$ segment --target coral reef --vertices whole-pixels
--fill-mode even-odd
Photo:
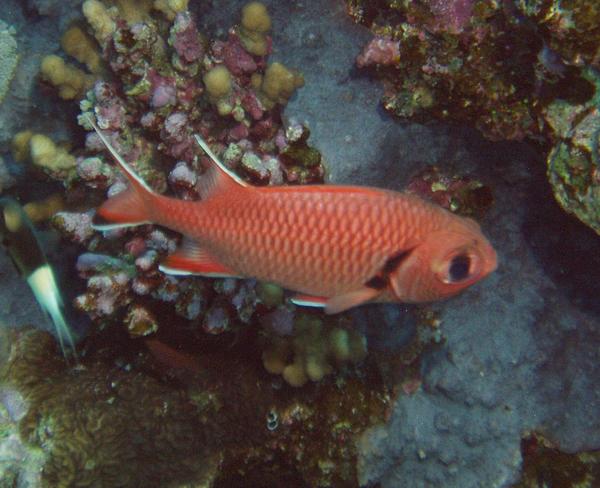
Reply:
[[[97,0],[87,0],[82,7],[102,54],[102,64],[96,57],[94,44],[79,27],[70,29],[63,37],[64,49],[100,77],[104,68],[112,74],[110,81],[97,80],[80,105],[83,113],[93,115],[117,149],[149,185],[159,192],[170,190],[182,198],[197,199],[202,182],[203,162],[192,136],[198,132],[212,144],[228,165],[255,184],[307,183],[322,180],[324,172],[320,154],[308,145],[308,130],[294,122],[285,127],[281,119],[281,108],[302,83],[301,75],[279,63],[266,63],[271,49],[269,16],[264,6],[252,2],[242,13],[242,25],[230,30],[226,40],[208,41],[198,30],[192,14],[181,10],[167,23],[150,15],[150,6],[135,24],[125,1],[110,7]],[[89,266],[84,258],[77,264],[80,275],[87,280],[87,290],[75,300],[75,306],[97,321],[123,320],[134,337],[157,330],[166,320],[154,320],[159,315],[146,303],[151,300],[168,307],[182,327],[193,327],[196,334],[235,333],[275,306],[269,297],[265,303],[257,294],[255,282],[216,281],[213,285],[197,285],[198,279],[176,279],[158,272],[159,260],[175,249],[180,238],[148,226],[130,231],[114,231],[104,240],[90,229],[89,212],[64,210],[52,218],[53,225],[74,242],[85,244],[90,252],[121,255],[109,265]],[[53,164],[69,160],[50,175],[59,179],[76,195],[88,188],[97,191],[98,199],[116,194],[124,188],[124,181],[107,156],[97,153],[101,147],[97,135],[88,134],[84,153],[76,158],[66,153],[52,158]],[[43,150],[32,151],[42,137],[25,131],[13,140],[14,154],[23,159],[28,143],[33,161],[47,169]],[[264,47],[258,55],[244,45],[243,36]],[[171,5],[176,11],[185,4],[175,2]],[[78,206],[85,206],[85,200],[80,196]],[[83,39],[76,49],[71,44]]]
[[[494,140],[532,138],[552,148],[548,157],[550,182],[554,185],[556,198],[562,206],[595,230],[599,229],[597,184],[594,171],[595,163],[574,137],[573,114],[598,109],[597,88],[593,73],[600,67],[600,30],[597,26],[600,19],[600,8],[591,0],[577,0],[566,4],[553,1],[521,2],[454,1],[450,2],[427,1],[406,3],[384,2],[375,5],[357,0],[348,1],[348,9],[356,20],[370,27],[376,36],[356,59],[357,66],[375,71],[383,78],[385,84],[384,107],[398,116],[424,120],[428,117],[457,120],[473,124],[487,137]],[[586,181],[569,182],[569,175],[587,173]],[[571,125],[572,132],[566,133],[564,125]],[[581,131],[594,124],[589,120]],[[573,169],[565,168],[573,160]]]
[[[600,452],[584,452],[577,454],[569,454],[561,452],[551,445],[549,441],[539,434],[534,434],[522,439],[522,451],[524,459],[523,473],[520,480],[514,484],[512,488],[537,488],[541,483],[562,488],[591,488],[598,485],[600,478]]]
[[[595,95],[588,103],[579,104],[559,99],[546,108],[545,117],[552,130],[553,139],[557,141],[547,156],[548,176],[557,200],[566,211],[574,214],[583,222],[600,234],[600,154],[598,150],[600,127],[600,76],[591,69],[585,72],[586,79],[595,84]]]
[[[212,486],[236,486],[235,479],[246,477],[246,486],[259,484],[270,478],[275,485],[291,472],[299,482],[312,486],[353,486],[356,475],[354,434],[374,422],[382,420],[388,401],[387,393],[377,381],[351,375],[340,376],[337,381],[291,391],[248,363],[253,357],[253,343],[236,360],[228,350],[195,363],[191,372],[189,360],[182,359],[186,354],[159,343],[150,348],[152,355],[142,349],[127,356],[115,355],[115,344],[108,348],[100,339],[88,341],[85,357],[79,365],[66,365],[58,355],[50,336],[38,331],[25,330],[9,334],[10,353],[0,372],[0,426],[7,435],[0,438],[0,457],[5,447],[18,445],[22,461],[9,464],[12,479],[22,481],[33,474],[39,476],[39,486],[85,486],[90,483],[128,487],[143,484],[178,486],[205,483]],[[6,410],[19,411],[7,419]],[[171,369],[165,372],[165,360],[171,363]],[[239,355],[240,345],[232,350]]]
[[[136,267],[127,294],[160,322],[157,334],[131,340],[124,324],[130,306],[118,308],[112,320],[98,319],[94,331],[112,370],[137,374],[142,370],[180,391],[179,379],[196,366],[167,369],[168,364],[187,364],[172,351],[161,355],[150,340],[166,334],[184,335],[174,348],[209,363],[204,370],[214,381],[188,390],[192,401],[201,406],[218,399],[221,408],[209,417],[219,435],[239,442],[228,450],[220,473],[212,477],[215,486],[310,485],[357,486],[355,475],[366,484],[394,487],[407,478],[415,486],[508,486],[520,477],[523,432],[543,430],[560,448],[570,452],[600,447],[598,420],[598,304],[593,284],[600,278],[597,237],[553,206],[538,156],[523,145],[486,143],[470,132],[432,125],[394,124],[374,107],[381,94],[368,77],[346,76],[358,51],[357,42],[367,45],[373,34],[344,18],[344,2],[316,1],[294,4],[293,16],[286,2],[270,2],[269,11],[276,29],[277,61],[301,68],[307,85],[288,101],[286,113],[311,124],[311,140],[327,158],[331,181],[368,184],[399,189],[426,164],[440,169],[416,176],[420,192],[447,200],[447,189],[457,180],[446,175],[470,174],[494,190],[494,202],[483,223],[500,251],[501,265],[495,278],[457,299],[436,306],[437,345],[430,350],[412,346],[396,371],[387,375],[394,391],[391,399],[374,403],[373,397],[385,395],[378,376],[385,365],[379,347],[385,347],[389,358],[414,327],[408,307],[363,307],[352,314],[359,331],[367,337],[371,354],[359,368],[347,368],[297,389],[263,370],[261,354],[265,342],[250,340],[255,327],[239,326],[229,296],[256,297],[265,302],[244,309],[265,328],[260,319],[280,310],[280,290],[266,294],[262,283],[241,288],[228,281],[180,280],[181,294],[174,302],[156,300],[148,291],[154,286],[153,265],[177,238],[145,228],[111,232],[104,238],[89,227],[91,203],[124,186],[107,157],[98,156],[98,142],[92,135],[77,167],[79,178],[67,193],[79,198],[78,207],[60,215],[89,250]],[[267,185],[292,181],[291,162],[280,163],[282,152],[265,152],[251,115],[248,141],[215,135],[230,128],[231,119],[220,116],[204,93],[197,108],[208,116],[211,146],[242,176]],[[163,183],[181,198],[197,199],[196,185],[203,175],[194,158],[168,156],[167,148],[158,147],[151,167],[164,172]],[[234,80],[267,67],[231,38],[222,40],[224,63]],[[225,32],[239,11],[237,2],[228,2],[197,17],[205,33],[210,25]],[[26,295],[10,277],[10,263],[3,260],[2,315]],[[588,82],[569,85],[575,72],[567,66],[565,81],[556,85],[569,95],[579,90],[584,96],[564,98],[573,105],[586,105],[592,97]],[[202,329],[208,307],[220,310],[229,318],[229,330],[211,336]],[[183,59],[204,59],[214,43],[194,41],[178,42]],[[446,38],[441,30],[470,30],[460,10],[458,20],[431,25],[440,38]],[[164,143],[160,118],[156,132],[125,119],[152,144]],[[294,124],[286,124],[273,140],[278,150],[289,146]],[[214,65],[194,62],[184,66],[189,72],[197,68],[197,82]],[[92,275],[112,274],[110,259],[106,268],[80,263]],[[255,98],[242,105],[247,115],[265,113]],[[159,99],[173,101],[170,82],[160,82]],[[172,64],[174,46],[163,24],[160,31]],[[132,113],[159,112],[138,98]],[[432,104],[431,91],[421,90],[414,104]],[[173,281],[161,283],[160,297],[173,297]],[[361,419],[345,431],[338,419],[356,420],[354,407]],[[109,117],[115,105],[103,105],[109,123],[118,123],[121,116]],[[299,411],[292,429],[282,428],[282,418],[288,418]],[[419,365],[407,373],[402,367],[418,354]],[[357,446],[347,443],[349,429],[362,438]],[[542,60],[554,70],[552,55],[548,50]],[[121,76],[112,79],[122,97]],[[156,361],[144,351],[144,344],[155,351]],[[277,323],[284,329],[294,322],[285,318]],[[551,5],[545,2],[520,2],[519,5]],[[357,474],[345,469],[357,462]],[[370,369],[372,359],[378,361],[377,371]],[[253,438],[252,448],[239,443]],[[106,366],[96,371],[106,379]],[[214,394],[218,385],[227,395]],[[246,134],[240,125],[233,134]],[[37,323],[28,316],[19,322]],[[219,322],[206,325],[217,331]],[[365,411],[376,412],[366,420]],[[126,337],[126,350],[119,344]]]
[[[194,407],[180,393],[141,373],[129,373],[125,370],[99,363],[90,363],[68,368],[60,359],[51,337],[40,332],[23,331],[13,341],[11,353],[0,377],[4,389],[22,397],[25,407],[17,421],[18,433],[11,434],[21,441],[27,462],[14,464],[15,478],[22,482],[30,475],[32,456],[37,464],[40,483],[34,486],[83,486],[100,483],[104,486],[138,486],[142,484],[161,484],[167,482],[210,479],[214,474],[219,459],[212,456],[214,447],[211,423],[207,414],[211,407],[208,403],[204,412],[198,406]]]
[[[467,121],[475,125],[489,138],[498,140],[540,136],[544,134],[543,107],[553,100],[575,96],[575,86],[584,84],[580,67],[588,64],[597,67],[599,57],[597,49],[600,33],[596,27],[600,12],[594,1],[582,0],[559,5],[552,1],[526,3],[475,1],[382,2],[377,4],[353,0],[348,2],[348,10],[355,19],[371,28],[376,36],[357,59],[358,66],[376,66],[387,84],[383,104],[387,109],[401,117],[415,117],[421,120],[426,117]]]
[[[319,381],[325,376],[333,372],[335,366],[339,367],[349,364],[361,362],[366,356],[366,339],[351,328],[324,326],[321,318],[301,315],[294,320],[292,328],[283,335],[277,336],[270,333],[269,344],[263,353],[263,364],[266,370],[274,374],[281,374],[287,383],[295,387],[303,386],[308,380]],[[281,323],[292,320],[289,313],[284,308],[273,312],[264,319],[274,328],[280,331],[282,327]]]

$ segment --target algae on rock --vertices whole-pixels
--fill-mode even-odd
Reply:
[[[600,156],[598,150],[600,139],[600,77],[592,68],[585,71],[585,77],[596,86],[596,95],[583,105],[573,105],[564,100],[556,100],[546,110],[546,118],[554,131],[554,136],[558,141],[551,150],[547,159],[549,180],[556,198],[560,205],[568,212],[573,214],[587,225],[600,234]]]

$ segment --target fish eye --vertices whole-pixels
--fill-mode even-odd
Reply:
[[[454,283],[459,282],[469,277],[470,273],[469,273],[471,265],[471,258],[466,254],[459,254],[452,259],[449,266],[448,271],[448,275],[449,281]]]

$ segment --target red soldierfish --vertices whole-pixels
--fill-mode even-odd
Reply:
[[[180,249],[168,256],[160,268],[165,273],[184,275],[195,274],[212,277],[252,277],[277,284],[300,293],[291,300],[299,305],[324,307],[326,313],[336,313],[367,302],[427,302],[448,297],[477,282],[497,268],[496,253],[474,220],[458,216],[413,195],[368,187],[323,185],[303,186],[255,187],[243,181],[221,163],[200,136],[195,136],[198,143],[211,159],[212,165],[202,177],[201,200],[192,202],[179,200],[155,193],[135,173],[90,119],[92,124],[130,182],[130,188],[109,199],[97,210],[95,227],[101,230],[117,227],[153,223],[178,231],[184,236]]]

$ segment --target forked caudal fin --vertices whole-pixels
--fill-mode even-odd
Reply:
[[[133,226],[147,223],[151,223],[150,213],[152,200],[157,196],[153,191],[135,172],[132,168],[115,149],[90,116],[85,117],[96,132],[102,142],[113,157],[121,170],[127,178],[130,184],[128,188],[109,199],[97,209],[93,222],[93,227],[98,230],[109,230],[117,228]]]

